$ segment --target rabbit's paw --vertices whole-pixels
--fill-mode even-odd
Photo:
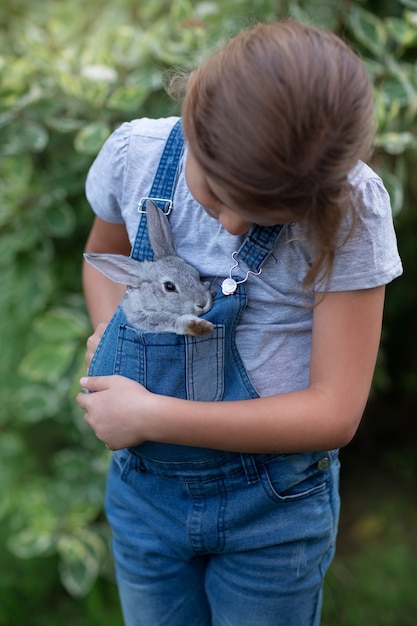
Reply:
[[[196,336],[202,336],[207,335],[211,333],[213,329],[213,324],[207,320],[201,319],[197,318],[190,319],[185,328],[185,334]]]

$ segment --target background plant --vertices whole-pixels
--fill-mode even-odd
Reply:
[[[66,591],[78,598],[92,591],[99,575],[112,576],[108,531],[101,512],[108,453],[84,424],[74,401],[80,375],[84,370],[84,347],[90,328],[81,292],[80,272],[82,249],[93,217],[84,197],[84,182],[88,168],[105,139],[122,121],[143,116],[156,117],[179,113],[175,104],[168,100],[163,88],[165,72],[173,66],[189,70],[239,29],[255,21],[285,16],[322,25],[345,37],[362,54],[374,82],[378,129],[373,165],[383,176],[391,195],[402,256],[407,268],[403,279],[389,288],[384,336],[374,387],[374,403],[395,403],[407,415],[414,411],[417,385],[417,351],[413,312],[416,308],[416,193],[415,183],[417,100],[417,0],[377,2],[308,0],[302,1],[242,0],[193,2],[160,0],[141,2],[137,0],[44,1],[12,0],[0,4],[0,307],[0,466],[1,472],[0,531],[7,541],[7,554],[39,562],[39,557],[59,574]],[[409,474],[415,477],[415,464],[408,462]],[[405,416],[404,431],[412,426]]]

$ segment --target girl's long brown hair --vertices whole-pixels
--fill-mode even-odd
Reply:
[[[208,176],[223,186],[235,205],[251,210],[256,224],[256,210],[289,208],[297,218],[305,220],[309,240],[313,243],[316,253],[304,282],[306,286],[313,286],[317,279],[329,277],[338,243],[338,232],[342,219],[353,206],[348,175],[358,160],[368,157],[374,131],[372,86],[364,66],[356,54],[336,35],[317,28],[292,22],[263,23],[241,33],[195,71],[189,81],[183,104],[183,122],[185,134],[195,157]]]

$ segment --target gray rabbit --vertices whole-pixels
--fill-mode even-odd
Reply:
[[[213,328],[212,323],[198,317],[208,311],[212,305],[212,296],[209,282],[202,282],[198,272],[195,268],[177,255],[170,225],[166,215],[149,199],[146,204],[149,237],[154,253],[155,260],[140,262],[129,257],[116,254],[84,253],[85,260],[113,281],[129,286],[122,304],[127,321],[135,327],[145,331],[162,332],[173,332],[177,334],[201,336],[209,334]]]

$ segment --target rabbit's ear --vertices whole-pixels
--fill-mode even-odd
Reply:
[[[175,245],[169,221],[165,214],[157,206],[152,200],[147,200],[146,204],[146,208],[149,238],[154,254],[156,260],[168,256],[176,256]]]
[[[141,263],[129,257],[123,255],[115,254],[83,253],[86,261],[97,269],[103,274],[115,282],[134,287],[136,287],[143,281]]]

